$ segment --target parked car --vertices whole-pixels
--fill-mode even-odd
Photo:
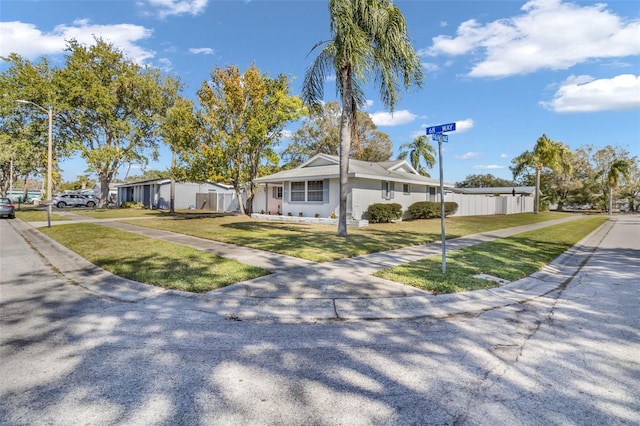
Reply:
[[[97,204],[97,200],[84,195],[78,194],[60,194],[53,197],[53,205],[59,208],[63,208],[67,206],[76,207],[95,207]]]
[[[9,198],[3,197],[1,198],[0,199],[0,217],[7,217],[12,219],[15,218],[15,210],[14,206],[12,202]]]

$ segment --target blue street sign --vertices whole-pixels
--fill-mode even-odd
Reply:
[[[434,142],[444,142],[448,143],[448,135],[445,135],[441,133],[431,134],[432,140]]]
[[[429,126],[426,130],[426,134],[428,135],[432,135],[434,134],[448,132],[457,130],[456,129],[456,124],[454,123],[448,123],[450,124],[446,124],[430,127]]]

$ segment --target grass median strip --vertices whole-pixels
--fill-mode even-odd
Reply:
[[[177,244],[171,243],[94,224],[84,223],[83,224],[63,225],[47,228],[41,228],[42,232],[103,269],[122,277],[165,288],[198,293],[217,289],[225,286],[269,274],[269,272],[261,268],[248,265]]]
[[[447,254],[447,273],[442,275],[442,256],[433,256],[414,262],[377,272],[375,276],[425,289],[438,294],[459,292],[496,287],[499,283],[473,277],[478,274],[487,274],[510,281],[521,279],[539,270],[608,220],[605,216],[588,216],[577,220],[515,235],[511,237],[467,247]]]

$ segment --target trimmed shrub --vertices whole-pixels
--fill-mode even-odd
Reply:
[[[410,219],[425,219],[440,218],[440,203],[438,202],[422,201],[424,202],[416,202],[409,207],[407,211]],[[457,203],[453,202],[444,202],[445,213],[445,217],[453,214],[457,211],[458,207]]]
[[[402,217],[402,206],[397,203],[377,203],[369,206],[367,211],[368,221],[371,223],[378,223],[389,222],[398,219]]]
[[[131,209],[142,210],[146,208],[144,204],[141,202],[136,202],[129,201],[122,203],[120,207],[123,208]]]

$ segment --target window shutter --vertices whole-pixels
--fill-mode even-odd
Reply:
[[[290,202],[289,194],[290,192],[290,182],[284,182],[283,187],[283,202]]]
[[[382,199],[386,199],[387,196],[386,191],[386,183],[385,181],[381,181],[381,195]]]
[[[329,203],[330,200],[329,195],[329,179],[325,179],[323,182],[323,198],[322,202],[325,203]]]
[[[392,199],[394,198],[395,186],[395,182],[390,182],[390,199]]]

